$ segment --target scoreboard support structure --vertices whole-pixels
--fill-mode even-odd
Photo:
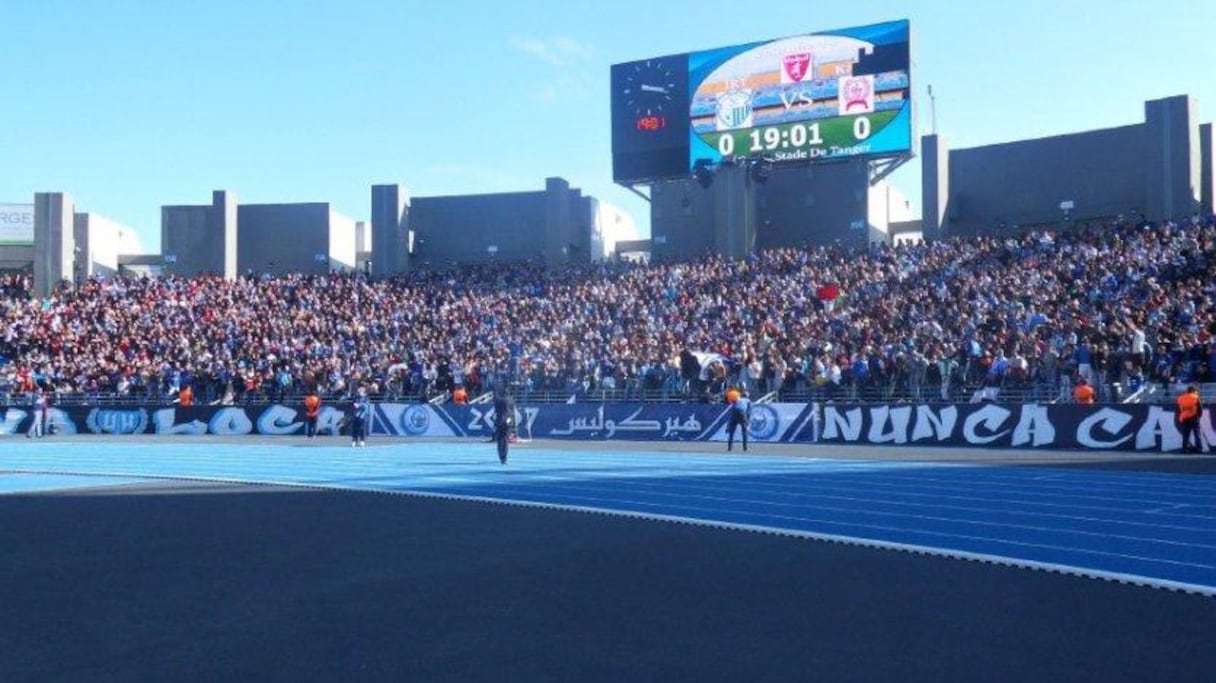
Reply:
[[[869,164],[870,170],[869,175],[871,187],[876,184],[888,176],[906,163],[912,160],[914,155],[911,152],[893,157],[870,160]]]

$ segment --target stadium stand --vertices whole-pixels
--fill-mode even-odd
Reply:
[[[66,284],[45,300],[32,297],[27,275],[0,275],[0,403],[19,403],[36,384],[54,391],[55,403],[171,403],[188,384],[201,404],[299,400],[314,385],[329,399],[348,397],[360,385],[376,398],[435,401],[462,384],[472,397],[508,383],[528,401],[641,400],[719,400],[724,387],[736,383],[769,400],[885,401],[1069,400],[1074,379],[1087,376],[1104,403],[1153,396],[1149,388],[1214,381],[1216,315],[1216,219],[1181,224],[1133,225],[1125,221],[1010,237],[984,236],[851,250],[824,247],[765,251],[737,263],[718,258],[675,264],[607,263],[545,270],[532,263],[471,266],[374,281],[359,275],[91,279],[78,286]],[[677,359],[683,349],[721,354],[729,371],[703,394]]]

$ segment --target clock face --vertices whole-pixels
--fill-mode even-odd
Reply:
[[[648,60],[635,64],[626,75],[622,92],[627,107],[634,116],[641,117],[657,116],[668,113],[676,99],[676,92],[678,81],[674,72],[669,65],[658,60]]]

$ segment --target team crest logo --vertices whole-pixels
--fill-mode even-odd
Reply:
[[[86,419],[86,424],[91,433],[102,434],[137,434],[146,431],[148,424],[148,413],[145,409],[133,410],[115,410],[94,408],[89,413]]]
[[[874,111],[874,78],[872,74],[863,76],[850,76],[839,78],[839,111],[840,115],[870,113]]]
[[[763,404],[753,405],[751,417],[749,424],[749,431],[752,437],[759,440],[765,440],[773,438],[776,434],[779,427],[779,419],[775,410],[770,406]]]
[[[721,131],[738,129],[751,127],[753,119],[753,97],[751,91],[744,89],[738,89],[725,92],[717,98],[717,114],[715,120],[717,130]]]
[[[812,67],[812,58],[811,53],[807,52],[785,55],[782,60],[781,83],[786,84],[802,83],[808,76]]]
[[[429,426],[430,414],[427,407],[419,405],[414,405],[407,409],[402,417],[402,426],[406,433],[412,435],[424,435],[427,431]]]

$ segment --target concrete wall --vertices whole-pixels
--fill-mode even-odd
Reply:
[[[243,204],[238,207],[239,232],[237,241],[238,269],[240,273],[271,274],[305,273],[322,274],[329,272],[331,255],[330,226],[331,209],[329,203],[293,203],[289,204]]]
[[[706,188],[694,180],[679,180],[654,183],[651,187],[651,259],[658,262],[667,262],[693,259],[713,253],[713,226],[715,205],[713,187]]]
[[[414,251],[409,258],[410,267],[438,268],[458,263],[497,261],[536,260],[549,264],[572,262],[589,262],[592,258],[595,202],[560,178],[547,178],[544,191],[415,198],[409,208],[408,224],[414,235]]]
[[[10,271],[23,272],[32,272],[33,263],[35,250],[33,246],[4,246],[0,248],[0,272]]]
[[[329,214],[329,264],[330,270],[350,271],[356,269],[358,264],[358,247],[357,243],[358,233],[357,221],[331,210]]]
[[[78,282],[89,277],[110,277],[119,273],[120,255],[141,253],[142,249],[135,231],[131,228],[94,213],[76,213],[74,217],[74,236],[76,252],[74,256],[73,279]]]
[[[593,211],[595,226],[592,231],[592,259],[597,260],[608,258],[617,251],[617,244],[621,242],[639,240],[641,236],[639,227],[634,219],[629,213],[614,205],[600,200],[595,200]]]
[[[1146,204],[1144,169],[1148,150],[1141,125],[1116,128],[961,150],[950,151],[948,212],[945,219],[949,234],[973,234],[998,228],[1002,225],[1057,225],[1065,219],[1060,202],[1071,201],[1076,204],[1069,217],[1072,222],[1114,217],[1135,207],[1142,212]]]
[[[716,175],[708,188],[693,179],[656,183],[651,190],[652,258],[678,262],[717,253],[732,255],[741,244],[746,251],[785,247],[839,244],[850,246],[863,246],[868,240],[867,222],[869,177],[867,164],[856,160],[815,166],[775,166],[763,183],[728,169],[724,175]],[[754,239],[738,226],[750,218],[755,221]]]
[[[863,246],[868,238],[866,231],[869,187],[869,167],[864,161],[851,160],[837,163],[805,167],[776,168],[768,181],[760,186],[760,220],[756,244],[757,249],[819,245]]]
[[[939,136],[925,136],[922,146],[922,220],[925,237],[994,232],[1030,227],[1060,227],[1122,215],[1155,221],[1187,219],[1203,202],[1205,157],[1203,135],[1193,100],[1186,95],[1145,102],[1145,123],[951,151]],[[1073,209],[1062,209],[1063,202],[1072,202]]]
[[[231,192],[213,191],[211,205],[178,205],[162,207],[161,230],[162,253],[165,261],[165,272],[185,276],[205,274],[218,274],[228,279],[236,278],[238,270],[237,254],[238,226],[237,199]]]
[[[493,261],[510,261],[543,258],[545,251],[545,231],[546,205],[544,192],[513,193],[415,198],[410,208],[409,222],[414,231],[415,249],[409,264],[429,268],[444,267],[451,264]]]

